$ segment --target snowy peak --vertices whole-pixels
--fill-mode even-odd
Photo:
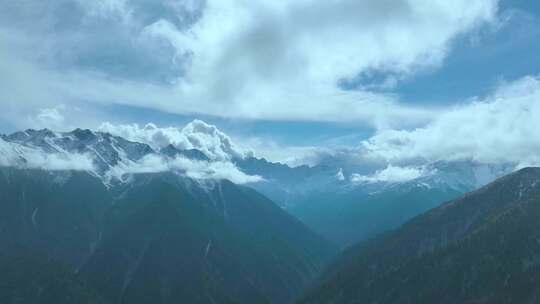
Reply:
[[[248,175],[259,176],[258,180],[265,180],[262,188],[281,193],[306,193],[315,189],[333,192],[343,192],[364,188],[370,191],[381,191],[389,187],[418,187],[456,190],[461,192],[470,191],[514,170],[513,166],[478,165],[472,162],[434,162],[419,166],[377,165],[368,163],[338,162],[325,162],[312,167],[304,166],[294,167],[254,157],[253,153],[239,148],[228,135],[215,126],[200,120],[194,120],[182,128],[170,127],[159,127],[151,123],[141,127],[137,124],[129,125],[114,125],[106,122],[96,131],[78,128],[70,132],[56,132],[46,129],[21,131],[2,137],[11,147],[5,145],[2,149],[11,151],[9,161],[4,157],[3,163],[24,164],[41,168],[48,168],[47,164],[51,159],[58,160],[63,165],[58,168],[71,168],[70,161],[75,160],[85,164],[82,168],[91,167],[91,171],[102,177],[113,171],[117,178],[126,172],[131,173],[173,171],[181,167],[183,173],[197,168],[193,176],[226,176],[238,180],[256,180],[244,178]],[[354,172],[363,172],[362,176]],[[78,164],[73,168],[81,168]]]
[[[6,141],[17,143],[26,146],[36,147],[40,147],[44,151],[48,153],[54,152],[58,152],[49,143],[49,139],[57,137],[57,134],[52,131],[48,129],[35,130],[33,129],[26,129],[28,130],[13,133],[5,137]]]
[[[515,166],[511,164],[480,164],[469,161],[439,162],[427,165],[427,170],[432,173],[418,179],[418,181],[429,185],[433,188],[440,188],[444,187],[464,192],[471,191],[487,184],[515,170]]]
[[[55,132],[46,129],[42,130],[27,130],[2,137],[0,165],[51,170],[81,170],[88,171],[101,178],[105,184],[110,185],[119,182],[130,182],[130,175],[144,173],[173,172],[195,179],[227,179],[240,184],[263,180],[258,175],[250,176],[241,171],[236,165],[226,158],[210,158],[204,152],[194,148],[182,149],[178,145],[168,144],[160,148],[155,148],[144,142],[133,141],[105,132],[97,132],[86,129],[76,129],[70,132]],[[221,141],[231,151],[233,145],[220,135]],[[210,128],[202,129],[215,134],[217,129]],[[199,128],[192,124],[193,133]],[[197,142],[192,137],[191,142]]]
[[[482,164],[469,161],[456,161],[452,162],[440,161],[438,162],[428,163],[421,166],[395,166],[389,165],[384,169],[379,170],[369,175],[352,174],[351,181],[359,187],[379,188],[383,190],[389,187],[400,187],[408,189],[416,187],[421,187],[431,189],[441,189],[452,190],[460,192],[467,192],[478,188],[502,176],[512,172],[516,169],[514,164]]]
[[[27,130],[23,132],[17,132],[7,136],[7,141],[23,147],[47,154],[69,157],[71,155],[83,155],[91,159],[95,167],[96,173],[102,174],[123,160],[138,161],[143,157],[154,152],[152,148],[145,144],[128,141],[122,138],[113,136],[107,133],[96,132],[86,129],[76,129],[70,132],[56,133],[46,129],[37,131],[33,130]]]

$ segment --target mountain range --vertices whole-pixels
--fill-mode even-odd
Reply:
[[[0,289],[7,303],[16,303],[19,298],[46,304],[50,295],[39,290],[50,290],[48,282],[61,275],[73,286],[82,286],[76,296],[112,303],[177,303],[182,300],[191,303],[289,303],[310,283],[337,251],[333,244],[316,234],[269,199],[252,189],[212,175],[212,165],[225,163],[212,160],[200,150],[181,150],[169,145],[158,150],[145,143],[134,142],[106,133],[77,129],[71,132],[59,133],[44,129],[19,132],[2,137],[0,148],[10,165],[0,167],[0,189],[2,196],[0,207],[0,240],[7,245],[0,248],[1,265],[11,270],[3,278],[7,285],[21,287]],[[8,267],[16,256],[21,264],[50,263],[51,272],[29,286],[23,286],[17,282],[30,279]],[[56,301],[69,303],[71,295],[65,294]],[[90,165],[81,166],[87,160]]]
[[[194,121],[183,129],[198,130],[197,139],[192,133],[187,135],[193,144],[189,146],[172,141],[161,140],[155,145],[156,134],[149,140],[142,137],[127,136],[131,139],[138,138],[140,142],[134,141],[106,132],[77,129],[71,132],[54,132],[50,130],[28,130],[2,136],[5,153],[13,158],[10,163],[30,163],[30,167],[44,168],[41,164],[60,162],[59,166],[72,169],[71,164],[88,164],[83,169],[101,179],[106,184],[124,183],[131,173],[139,173],[176,171],[196,179],[226,178],[236,183],[245,184],[263,194],[318,233],[343,248],[403,224],[406,220],[443,202],[475,189],[514,170],[513,165],[487,165],[470,162],[434,162],[423,166],[421,175],[405,180],[369,180],[369,173],[361,176],[355,172],[365,170],[369,165],[347,163],[334,158],[313,166],[304,165],[293,167],[236,151],[229,137],[215,127],[200,121]],[[43,154],[55,156],[41,159]],[[367,172],[378,173],[370,168]]]
[[[540,227],[538,219],[540,212],[540,168],[525,168],[457,199],[448,202],[413,219],[398,229],[367,242],[363,242],[348,249],[329,267],[316,288],[309,292],[300,303],[469,303],[537,303],[540,299]]]
[[[203,186],[197,181],[171,173],[134,174],[130,182],[107,188],[97,177],[85,172],[69,171],[51,171],[9,168],[1,168],[0,186],[3,196],[0,206],[0,238],[3,244],[13,243],[71,270],[82,281],[111,303],[150,303],[148,299],[158,299],[162,303],[177,303],[182,300],[192,303],[288,303],[314,278],[335,252],[334,247],[263,196],[250,189],[225,181],[207,181]],[[14,303],[17,295],[15,290],[9,293],[9,303]],[[9,249],[2,246],[2,253],[10,257]]]
[[[372,164],[353,164],[335,159],[312,166],[289,166],[239,151],[228,137],[216,128],[198,121],[189,126],[183,142],[168,140],[154,134],[150,138],[79,129],[68,132],[55,132],[47,129],[22,131],[0,136],[0,242],[0,268],[3,272],[0,296],[4,303],[75,303],[179,303],[292,303],[310,286],[301,303],[428,303],[456,284],[476,284],[476,268],[466,273],[452,272],[452,280],[443,278],[448,266],[466,269],[465,255],[484,254],[463,246],[473,238],[471,227],[488,227],[492,220],[502,218],[509,206],[525,206],[521,202],[534,194],[536,171],[529,169],[512,174],[484,187],[488,183],[515,170],[513,165],[486,165],[469,161],[435,162],[409,168],[384,167],[374,168]],[[462,290],[459,302],[447,298],[445,303],[492,303]],[[424,294],[409,294],[396,286],[413,289],[426,284]],[[395,170],[404,170],[410,177],[403,179],[391,178]],[[492,302],[495,295],[478,292]],[[423,267],[424,259],[431,263],[428,268]],[[491,250],[486,242],[482,250]]]

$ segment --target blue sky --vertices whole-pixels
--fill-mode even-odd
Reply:
[[[511,81],[527,75],[536,75],[540,69],[540,61],[535,59],[540,52],[540,4],[533,1],[516,0],[500,2],[500,10],[499,15],[505,20],[499,29],[482,33],[477,42],[469,36],[462,37],[455,42],[453,49],[442,67],[418,75],[411,81],[406,83],[401,87],[397,91],[405,102],[411,102],[428,103],[433,102],[446,103],[459,102],[475,96],[484,96],[490,94],[501,81]]]
[[[181,127],[196,118],[216,125],[237,140],[265,151],[303,147],[357,147],[375,143],[395,149],[391,141],[397,132],[419,148],[425,140],[417,133],[445,135],[433,131],[436,126],[445,124],[455,111],[470,112],[468,108],[480,111],[476,103],[484,103],[489,111],[475,116],[512,122],[516,119],[494,109],[502,95],[510,106],[523,102],[518,108],[534,116],[540,60],[540,4],[523,0],[434,1],[376,0],[295,1],[189,0],[98,0],[94,1],[62,0],[45,3],[35,0],[5,1],[0,5],[0,102],[5,110],[0,115],[0,133],[29,128],[69,129],[75,127],[97,128],[102,122]],[[465,154],[476,158],[481,144],[477,145]],[[478,123],[478,128],[489,124]],[[466,130],[479,133],[484,130]],[[531,126],[519,125],[517,129]]]

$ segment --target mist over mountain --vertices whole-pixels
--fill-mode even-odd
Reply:
[[[22,131],[2,136],[0,146],[5,152],[4,163],[18,167],[51,170],[83,170],[103,181],[108,187],[129,183],[134,173],[148,173],[173,172],[199,181],[227,179],[237,184],[244,184],[267,196],[288,212],[302,221],[312,229],[341,247],[345,247],[397,227],[409,219],[445,201],[477,188],[515,169],[516,165],[511,163],[495,164],[484,164],[471,161],[418,161],[407,164],[393,165],[362,157],[353,158],[349,156],[360,151],[349,151],[347,155],[340,155],[324,158],[317,164],[312,166],[303,165],[294,167],[256,157],[256,151],[239,149],[232,139],[215,126],[196,120],[181,128],[160,128],[152,124],[142,128],[136,125],[117,126],[105,124],[97,131],[77,129],[70,132],[54,132],[47,129]]]

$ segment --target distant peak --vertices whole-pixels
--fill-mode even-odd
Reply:
[[[69,133],[73,134],[76,137],[81,140],[87,140],[95,138],[97,136],[91,130],[87,129],[82,129],[78,128],[73,131]]]

